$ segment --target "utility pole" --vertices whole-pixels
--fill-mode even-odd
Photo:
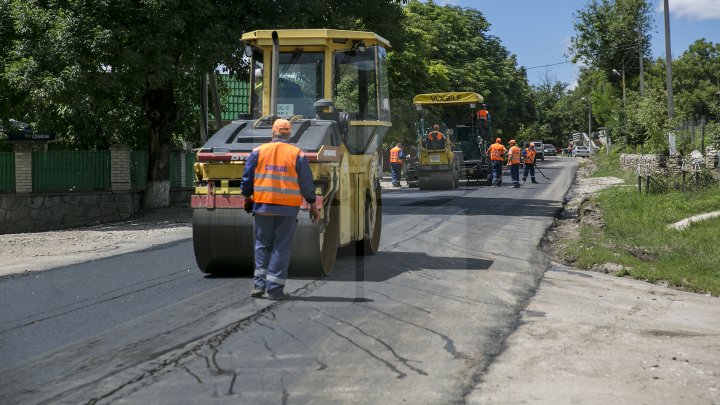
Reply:
[[[672,121],[674,117],[673,89],[672,84],[672,69],[671,65],[672,61],[671,53],[670,30],[670,24],[668,0],[664,0],[664,13],[665,33],[666,55],[666,74],[667,90],[668,112],[669,117]]]
[[[642,98],[644,91],[644,66],[643,68],[644,58],[643,38],[642,29],[642,24],[639,30],[638,51],[639,49],[639,89],[640,95]]]

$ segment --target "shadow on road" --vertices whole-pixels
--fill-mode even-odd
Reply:
[[[383,200],[383,215],[465,215],[469,216],[486,215],[554,217],[558,215],[562,208],[561,201],[533,199],[488,197],[449,197],[431,197],[420,200],[416,198],[405,198],[401,197]],[[438,211],[438,208],[445,208],[446,212]]]

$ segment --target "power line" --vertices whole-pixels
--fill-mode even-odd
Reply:
[[[572,63],[568,61],[563,61],[565,62],[560,62],[556,63],[543,65],[530,67],[524,68],[527,70],[529,70],[539,68],[554,66],[558,65]]]

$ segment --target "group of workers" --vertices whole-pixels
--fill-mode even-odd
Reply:
[[[490,157],[491,162],[492,180],[492,187],[497,187],[501,185],[503,173],[503,165],[506,157],[510,171],[513,188],[519,188],[520,184],[524,184],[529,174],[532,183],[536,183],[535,174],[536,152],[532,143],[525,143],[523,148],[518,147],[514,139],[509,140],[510,148],[506,149],[500,138],[496,138],[496,142],[488,148],[487,153]],[[520,179],[520,167],[524,163],[524,170],[521,183]]]

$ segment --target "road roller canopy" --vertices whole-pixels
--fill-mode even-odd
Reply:
[[[305,118],[314,118],[316,114],[315,102],[322,100],[327,104],[331,100],[335,110],[347,112],[351,120],[382,121],[389,127],[390,115],[389,90],[387,78],[387,50],[390,45],[387,40],[372,32],[322,29],[291,29],[287,30],[259,30],[243,34],[242,39],[248,46],[245,54],[251,58],[252,73],[251,78],[253,91],[250,96],[254,119],[271,113],[271,91],[273,32],[277,35],[279,49],[277,103],[277,116],[284,117],[301,116]],[[328,111],[334,109],[327,106]]]
[[[478,104],[483,103],[483,97],[477,93],[471,92],[445,92],[441,93],[429,93],[416,95],[413,99],[413,104],[417,106],[428,105],[449,105],[472,104]]]

